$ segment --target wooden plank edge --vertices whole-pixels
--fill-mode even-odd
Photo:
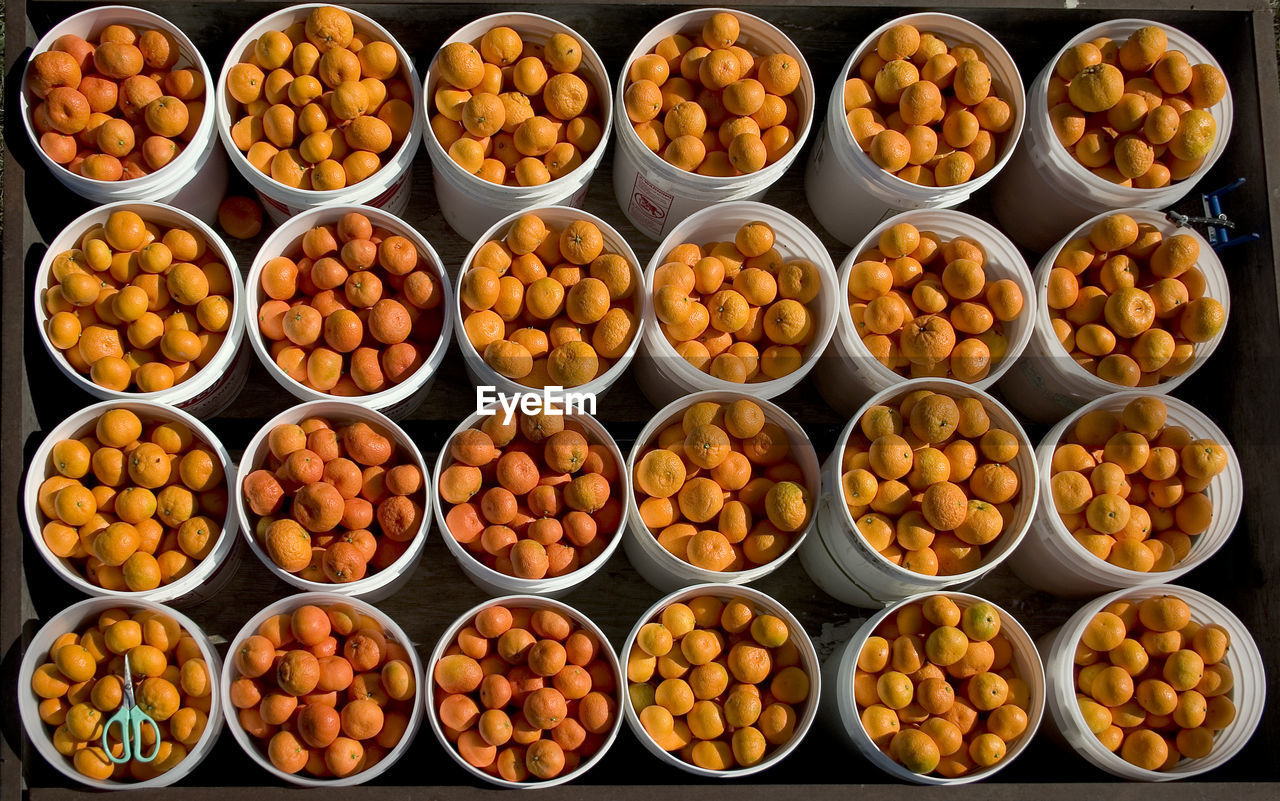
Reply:
[[[949,9],[1011,9],[1046,10],[1077,9],[1083,11],[1111,11],[1131,9],[1152,9],[1164,11],[1186,11],[1203,10],[1252,12],[1269,8],[1267,0],[1209,0],[1203,3],[1192,0],[951,0],[946,4]],[[705,3],[701,5],[722,5],[746,8],[757,7],[794,7],[798,6],[848,8],[853,7],[915,10],[922,6],[918,0],[784,0],[736,0],[730,3]],[[264,6],[264,14],[283,6],[275,0],[202,0],[207,4],[232,3],[241,6]],[[589,2],[573,2],[569,5],[634,5],[637,0],[593,0]],[[492,0],[449,0],[443,5],[466,6],[493,6]],[[546,3],[535,0],[508,0],[502,7],[515,8],[523,6],[545,7]],[[419,0],[380,0],[376,5],[425,5]],[[84,0],[41,0],[48,4],[84,5]],[[657,4],[682,9],[695,7],[699,4],[661,2]],[[162,7],[166,4],[141,0],[137,5]],[[367,6],[371,3],[352,2],[352,7]]]
[[[1262,163],[1265,181],[1270,191],[1269,213],[1270,235],[1273,253],[1280,254],[1280,90],[1280,75],[1278,71],[1273,12],[1264,2],[1263,7],[1253,12],[1254,44],[1257,56],[1258,86],[1254,87],[1259,108],[1259,119],[1263,144]],[[1277,285],[1277,304],[1280,305],[1280,281]],[[1280,276],[1280,263],[1275,267]]]
[[[697,797],[701,801],[775,801],[779,798],[802,797],[811,801],[843,801],[864,793],[891,801],[929,801],[934,798],[949,801],[1009,801],[1034,797],[1040,801],[1078,801],[1082,798],[1106,798],[1110,801],[1148,801],[1153,793],[1153,785],[1140,783],[1035,784],[977,784],[943,787],[926,787],[902,784],[796,785],[744,784],[732,782],[722,784],[626,786],[572,784],[528,792],[565,801],[639,801],[656,797]],[[361,786],[357,787],[307,790],[308,798],[330,798],[357,801],[425,801],[429,799],[447,799],[451,801],[486,801],[500,797],[509,798],[510,790],[472,786],[427,787]],[[1275,799],[1275,784],[1263,783],[1227,783],[1169,782],[1158,787],[1164,801],[1201,801],[1228,792],[1239,801]],[[259,801],[286,801],[297,798],[298,788],[278,787],[185,787],[181,789],[189,799],[214,799],[242,797],[247,790]],[[87,790],[53,788],[31,790],[30,801],[84,801],[102,794]],[[163,788],[129,792],[130,801],[170,801],[176,788]]]
[[[26,59],[28,23],[25,0],[8,0],[4,3],[6,99],[3,192],[5,226],[3,230],[3,256],[0,265],[0,328],[5,346],[0,351],[0,442],[5,443],[4,457],[0,462],[0,521],[0,590],[0,655],[5,659],[5,675],[17,673],[17,663],[29,640],[24,633],[24,607],[23,532],[18,501],[23,468],[24,330],[26,319],[24,269],[25,190],[24,173],[8,143],[25,136],[16,99],[21,89],[21,61]],[[24,782],[23,767],[31,751],[25,732],[16,741],[6,736],[0,747],[0,798],[20,799]],[[7,710],[16,712],[16,697],[5,697]],[[5,726],[22,730],[15,719]],[[17,687],[6,688],[7,695]]]

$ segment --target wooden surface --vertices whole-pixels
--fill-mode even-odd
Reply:
[[[1220,59],[1236,98],[1235,131],[1223,159],[1199,188],[1212,189],[1244,174],[1250,181],[1225,201],[1244,229],[1262,231],[1264,240],[1223,255],[1234,293],[1227,337],[1212,361],[1177,392],[1212,416],[1230,434],[1248,477],[1243,518],[1234,537],[1211,562],[1188,575],[1184,583],[1215,594],[1251,626],[1273,675],[1280,664],[1280,530],[1280,495],[1266,482],[1275,469],[1280,420],[1260,398],[1280,397],[1280,320],[1275,263],[1280,202],[1266,187],[1280,187],[1275,64],[1265,3],[1233,1],[1214,11],[1189,11],[1190,0],[1108,4],[1142,12],[1065,11],[1048,0],[997,0],[980,8],[966,0],[952,4],[1006,43],[1028,83],[1070,34],[1109,16],[1146,16],[1193,32]],[[53,371],[23,300],[46,242],[88,206],[55,187],[30,149],[15,113],[6,120],[5,210],[0,418],[3,464],[0,643],[8,709],[23,641],[49,616],[78,599],[26,544],[16,505],[22,466],[46,431],[91,399]],[[420,566],[406,589],[380,604],[414,639],[424,657],[453,618],[485,596],[465,578],[433,528]],[[892,13],[833,2],[800,0],[757,11],[781,27],[808,55],[820,99],[825,98],[849,49]],[[826,798],[857,791],[842,783],[886,783],[888,777],[854,757],[842,736],[816,727],[789,759],[758,778],[759,787],[733,784],[736,799],[788,791]],[[683,7],[609,3],[536,6],[577,29],[593,43],[613,76],[641,33]],[[662,595],[639,579],[619,549],[605,569],[564,599],[595,619],[618,648],[639,614]],[[646,797],[645,784],[680,785],[691,779],[648,756],[624,725],[620,739],[597,767],[570,788],[556,791],[564,798]],[[446,756],[425,726],[408,757],[372,786],[343,796],[391,798],[410,795],[413,785],[434,785],[429,797],[473,798],[488,795]],[[795,560],[755,586],[787,603],[825,652],[850,636],[864,611],[841,605],[816,589]],[[352,4],[382,21],[412,53],[421,70],[449,32],[497,6],[400,4]],[[280,3],[138,3],[173,18],[197,44],[216,73],[229,46],[247,26]],[[429,397],[404,425],[430,463],[456,424],[474,408],[474,394],[454,345]],[[241,569],[218,600],[186,610],[214,637],[230,638],[257,609],[289,592],[245,551]],[[948,797],[1028,794],[1026,783],[1106,781],[1108,777],[1059,748],[1042,735],[992,783]],[[241,398],[211,426],[237,456],[264,419],[290,405],[289,398],[256,362]],[[12,753],[27,748],[15,714],[0,718],[6,748],[0,756],[0,795],[11,798],[22,780],[33,798],[66,798],[79,793],[33,752],[19,767]],[[1033,592],[1002,568],[972,589],[1000,603],[1036,635],[1055,627],[1079,605]],[[436,204],[427,156],[420,152],[414,164],[414,195],[406,218],[430,240],[455,276],[469,245],[447,227]],[[8,1],[7,105],[10,109],[26,46],[81,3],[29,3]],[[213,796],[217,785],[254,786],[271,782],[225,733],[212,756],[184,783],[188,796]],[[1280,769],[1272,755],[1280,744],[1280,714],[1271,711],[1246,751],[1205,781],[1278,782]],[[625,452],[653,412],[628,373],[602,401],[599,412]],[[843,420],[824,405],[808,380],[779,400],[807,428],[823,458]],[[620,228],[644,262],[656,247],[627,224],[613,197],[608,153],[591,185],[586,207]],[[803,154],[766,199],[821,231],[804,201]],[[1034,788],[1037,796],[1145,797],[1168,789],[1112,783]],[[1272,786],[1240,783],[1231,790],[1240,796],[1275,797]],[[1175,789],[1173,797],[1201,796],[1207,786],[1197,781]],[[962,209],[990,218],[984,192]],[[235,245],[245,270],[257,243]],[[842,259],[846,248],[822,234],[834,259]],[[1180,210],[1198,213],[1198,202],[1183,202]],[[810,790],[775,785],[823,784]],[[929,791],[903,787],[896,795]]]

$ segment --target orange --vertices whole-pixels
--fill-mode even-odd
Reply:
[[[577,70],[583,57],[580,44],[571,36],[560,31],[551,36],[543,50],[543,57],[556,72],[563,73],[571,73]]]
[[[561,233],[559,241],[560,250],[565,259],[574,264],[586,265],[595,260],[601,253],[604,246],[602,234],[594,223],[584,220],[574,220]]]
[[[910,158],[911,146],[907,137],[897,131],[889,130],[883,130],[873,136],[869,144],[868,152],[877,165],[891,172],[896,172],[906,166]]]
[[[1120,753],[1125,760],[1138,767],[1154,771],[1164,765],[1168,757],[1168,744],[1160,735],[1148,729],[1139,729],[1126,736],[1122,745]]]
[[[35,97],[43,99],[47,97],[52,89],[59,87],[75,88],[81,84],[82,74],[81,66],[72,54],[58,50],[50,50],[34,56],[30,61],[28,83]]]

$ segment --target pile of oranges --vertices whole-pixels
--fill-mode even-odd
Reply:
[[[533,211],[517,218],[503,238],[484,242],[458,283],[463,325],[468,342],[496,373],[530,388],[579,386],[606,372],[626,353],[639,328],[633,297],[636,287],[633,265],[623,256],[608,249],[599,226],[587,219],[574,220],[558,232]]]
[[[556,609],[495,605],[483,609],[462,629],[433,668],[437,704],[434,710],[446,737],[470,766],[510,782],[539,782],[574,772],[584,760],[599,752],[618,718],[616,694],[619,680],[612,665],[599,654],[607,647],[568,615]]]
[[[654,274],[652,291],[655,313],[664,336],[682,358],[698,369],[726,382],[753,383],[781,378],[801,368],[806,349],[816,338],[816,300],[822,288],[821,275],[813,262],[803,258],[785,260],[775,246],[775,232],[766,222],[746,222],[736,231],[734,241],[678,244],[668,253]]]
[[[406,74],[395,45],[356,31],[351,16],[341,8],[315,7],[304,21],[295,22],[283,31],[268,31],[255,40],[247,57],[227,70],[226,84],[231,104],[231,139],[252,166],[284,186],[303,190],[332,191],[356,184],[377,173],[411,133],[414,115],[412,89],[401,75]]]
[[[660,430],[654,442],[644,443],[634,466],[633,484],[640,517],[661,546],[676,557],[696,567],[717,572],[738,571],[772,562],[788,551],[795,537],[805,531],[813,515],[814,489],[808,486],[785,429],[767,418],[765,411],[754,401],[744,398],[727,403],[704,401],[689,406],[683,414]]]
[[[55,556],[68,560],[92,584],[113,591],[149,591],[184,577],[211,554],[222,532],[228,504],[223,469],[217,453],[181,422],[142,420],[129,409],[106,410],[83,437],[59,440],[50,451],[53,474],[40,485],[37,502],[46,521],[41,532],[44,544]]]
[[[627,115],[643,145],[677,168],[705,175],[724,177],[753,173],[781,159],[796,145],[800,114],[793,96],[802,79],[801,63],[786,53],[763,54],[738,45],[741,24],[734,14],[719,11],[707,18],[699,31],[690,36],[676,34],[667,37],[629,66],[624,99]]]
[[[448,445],[451,462],[439,475],[439,492],[442,503],[449,505],[445,518],[448,533],[484,565],[503,574],[523,579],[563,576],[598,558],[611,538],[617,535],[623,512],[622,503],[613,490],[619,483],[620,469],[606,445],[589,441],[585,427],[555,410],[534,414],[515,412],[510,416],[493,406],[479,425],[457,432]]]
[[[1140,224],[1127,214],[1117,213],[1095,222],[1086,235],[1070,239],[1057,254],[1047,281],[1046,302],[1057,340],[1082,368],[1111,383],[1127,387],[1150,386],[1186,372],[1193,366],[1196,347],[1215,338],[1226,325],[1226,309],[1219,301],[1206,295],[1206,275],[1196,266],[1201,254],[1197,238],[1185,233],[1166,237],[1150,224]]]
[[[1226,448],[1207,438],[1196,439],[1186,428],[1166,424],[1168,407],[1157,397],[1140,397],[1129,402],[1119,414],[1101,408],[1082,415],[1053,453],[1050,484],[1054,506],[1066,530],[1091,554],[1123,568],[1140,572],[1168,571],[1187,557],[1196,536],[1208,529],[1213,517],[1213,505],[1205,490],[1229,462]]]
[[[212,359],[222,345],[233,316],[233,276],[199,232],[180,227],[165,228],[127,209],[110,213],[105,223],[86,230],[75,247],[54,256],[42,302],[49,317],[45,325],[48,341],[62,353],[71,367],[105,389],[122,392],[133,386],[140,392],[162,391],[187,380]]]
[[[881,364],[903,375],[953,378],[970,383],[982,380],[1005,354],[1009,343],[1004,326],[1021,316],[1025,299],[1017,283],[1010,279],[988,280],[986,273],[987,256],[982,244],[972,238],[959,235],[946,242],[934,232],[918,230],[914,225],[903,221],[881,231],[875,247],[858,255],[850,271],[848,287],[849,313],[863,344]]]
[[[1229,696],[1234,683],[1233,673],[1224,662],[1231,643],[1230,633],[1217,624],[1193,622],[1188,604],[1175,596],[1163,595],[1139,601],[1117,600],[1091,618],[1076,648],[1073,669],[1078,708],[1084,723],[1105,747],[1136,767],[1154,771],[1170,770],[1186,759],[1200,759],[1211,754],[1216,734],[1232,723],[1237,709]]]
[[[311,389],[340,396],[357,396],[384,391],[411,378],[437,343],[443,324],[441,280],[434,265],[408,238],[374,226],[364,214],[349,211],[334,224],[317,226],[304,233],[293,254],[274,257],[264,264],[259,283],[266,298],[258,308],[258,329],[269,342],[274,363],[290,378]]]
[[[849,128],[857,145],[881,168],[912,184],[946,187],[965,183],[994,169],[1004,135],[1013,126],[1014,114],[1009,102],[993,91],[991,72],[977,46],[962,44],[951,47],[939,37],[908,24],[897,24],[885,31],[879,38],[873,51],[866,54],[855,67],[859,77],[849,77],[844,84],[844,108]]]
[[[892,563],[922,575],[954,575],[975,570],[1015,516],[1021,490],[1021,479],[1011,464],[1021,448],[1016,433],[993,425],[983,401],[976,397],[959,397],[923,389],[906,393],[896,403],[872,406],[861,416],[859,427],[849,438],[843,457],[841,485],[845,502],[859,532],[871,547]]]
[[[268,432],[266,463],[246,476],[242,489],[244,503],[257,518],[253,533],[274,565],[314,583],[345,583],[360,580],[370,573],[387,568],[403,555],[420,529],[426,497],[422,470],[398,448],[393,438],[362,421],[339,423],[313,416],[297,424],[281,423]]]
[[[511,186],[537,186],[561,178],[581,166],[584,157],[600,146],[603,134],[598,89],[578,75],[583,61],[583,46],[569,33],[555,33],[542,44],[523,39],[520,33],[505,25],[488,30],[477,43],[453,42],[442,47],[433,67],[440,78],[434,90],[435,115],[429,120],[434,135],[449,157],[466,171],[492,183]]]
[[[39,101],[31,113],[40,148],[56,163],[85,178],[104,181],[130,180],[158,170],[170,163],[193,138],[204,114],[205,77],[195,66],[179,68],[179,44],[171,34],[161,29],[139,29],[123,24],[109,24],[98,35],[96,45],[73,33],[57,37],[50,49],[33,57],[28,68],[27,88]]]
[[[1167,33],[1157,25],[1138,28],[1122,44],[1105,37],[1069,47],[1058,60],[1048,84],[1048,117],[1058,140],[1080,164],[1097,176],[1126,187],[1159,188],[1192,176],[1211,150],[1217,135],[1217,123],[1209,109],[1226,95],[1227,83],[1222,71],[1210,63],[1192,65],[1184,53],[1168,49]]]
[[[630,700],[646,733],[661,749],[678,755],[681,760],[708,770],[723,771],[756,766],[794,738],[798,718],[810,698],[810,677],[804,669],[796,639],[805,637],[804,632],[792,632],[786,621],[763,610],[749,600],[706,595],[667,605],[654,620],[641,627],[627,659]]]
[[[855,701],[865,733],[882,752],[914,773],[955,779],[998,764],[1028,728],[1029,686],[1016,672],[1011,643],[1001,631],[1002,621],[999,609],[984,600],[961,606],[943,594],[904,606],[880,624],[862,646],[854,676]]]
[[[268,618],[254,633],[232,647],[232,662],[238,675],[230,684],[229,700],[236,709],[239,726],[253,738],[265,741],[266,755],[274,767],[288,774],[304,772],[315,778],[343,778],[371,768],[399,743],[408,727],[417,692],[416,679],[407,646],[394,640],[379,622],[344,603],[321,607],[309,604]]]
[[[177,766],[203,737],[217,683],[196,640],[168,615],[144,609],[131,613],[122,607],[105,610],[80,630],[60,635],[49,649],[48,661],[37,667],[31,678],[31,689],[39,699],[39,716],[50,729],[53,747],[70,761],[77,772],[91,780],[127,782],[152,780]],[[115,765],[101,746],[106,722],[124,701],[124,659],[129,661],[136,707],[150,716],[157,727],[143,726],[141,743],[136,738],[131,744],[134,753],[152,754],[158,736],[160,745],[153,761],[127,760]],[[121,757],[120,726],[113,726],[108,734],[112,756]]]

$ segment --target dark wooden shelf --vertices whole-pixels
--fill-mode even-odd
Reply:
[[[1205,411],[1229,433],[1247,475],[1244,513],[1233,538],[1210,563],[1185,576],[1185,583],[1218,597],[1250,625],[1269,666],[1280,666],[1280,495],[1267,480],[1279,466],[1280,417],[1269,408],[1280,395],[1280,306],[1276,266],[1280,234],[1280,109],[1270,12],[1264,0],[1151,0],[1087,1],[1068,11],[1060,0],[953,0],[949,7],[990,30],[1007,46],[1028,82],[1072,33],[1108,17],[1144,16],[1190,31],[1218,57],[1231,83],[1236,107],[1232,142],[1200,189],[1213,189],[1243,175],[1249,182],[1226,200],[1235,219],[1264,238],[1222,256],[1233,287],[1231,322],[1214,359],[1176,393]],[[27,545],[19,504],[24,466],[45,432],[91,399],[51,369],[27,305],[30,282],[48,241],[89,206],[48,179],[14,111],[5,119],[3,289],[0,293],[0,444],[0,661],[6,711],[12,708],[22,648],[43,620],[79,599]],[[1043,735],[991,782],[944,791],[900,785],[853,755],[842,735],[816,726],[788,760],[747,782],[709,783],[665,767],[645,751],[626,728],[599,766],[575,783],[552,791],[561,799],[636,799],[674,793],[738,801],[803,795],[813,799],[842,798],[867,790],[889,798],[1022,798],[1204,798],[1224,782],[1240,798],[1275,798],[1280,777],[1280,714],[1270,709],[1252,743],[1228,765],[1194,782],[1159,787],[1115,782]],[[615,77],[641,32],[685,7],[608,0],[592,3],[414,3],[351,3],[384,23],[410,51],[422,71],[445,36],[473,18],[505,8],[524,7],[564,20],[589,38]],[[778,24],[805,51],[815,76],[820,109],[850,48],[879,24],[915,4],[902,0],[865,5],[863,0],[748,0],[740,4]],[[401,624],[425,655],[456,616],[485,597],[463,574],[433,529],[420,566],[407,587],[379,605]],[[353,799],[479,799],[494,795],[453,764],[424,725],[409,755],[375,784],[320,794]],[[641,581],[620,550],[604,569],[565,599],[598,622],[618,648],[638,615],[662,594]],[[816,589],[795,560],[754,586],[789,605],[825,654],[849,637],[865,611],[842,605]],[[172,19],[197,43],[215,74],[234,39],[250,24],[284,2],[138,2]],[[225,732],[213,753],[183,784],[133,798],[232,798],[250,788],[260,801],[273,801],[289,792],[254,765]],[[78,799],[89,793],[63,779],[30,748],[15,714],[0,715],[0,798]],[[452,430],[474,407],[474,390],[453,346],[428,398],[404,424],[431,462]],[[212,636],[229,639],[254,612],[290,590],[246,553],[241,569],[221,597],[186,611]],[[79,2],[7,0],[5,105],[12,110],[28,49],[52,24],[85,5]],[[246,390],[211,426],[236,455],[264,420],[292,403],[261,366],[254,363]],[[1006,607],[1036,636],[1060,624],[1079,604],[1034,592],[1002,568],[971,589]],[[438,209],[425,152],[414,163],[413,198],[405,218],[430,240],[455,276],[469,245],[449,229]],[[599,412],[625,452],[654,410],[627,374],[601,402]],[[808,379],[779,402],[808,429],[823,458],[843,420],[821,402]],[[645,262],[656,247],[627,223],[613,197],[609,153],[590,186],[586,207],[619,228]],[[804,154],[765,200],[796,215],[820,233],[837,262],[847,250],[822,232],[803,198]],[[960,208],[991,220],[985,191]],[[259,241],[234,244],[242,270],[248,268]],[[1196,195],[1178,208],[1198,212]]]

